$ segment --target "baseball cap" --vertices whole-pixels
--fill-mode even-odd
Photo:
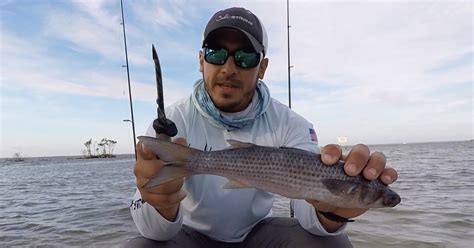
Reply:
[[[249,40],[252,46],[256,52],[261,52],[265,55],[268,47],[268,43],[267,34],[265,28],[256,15],[255,15],[250,11],[244,8],[238,7],[233,7],[227,9],[221,10],[215,13],[209,21],[206,26],[203,36],[203,42],[202,46],[204,47],[206,44],[210,34],[215,31],[226,28],[235,29],[241,31]]]

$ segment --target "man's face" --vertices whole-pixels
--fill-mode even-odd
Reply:
[[[204,56],[201,51],[199,56],[200,66],[200,70],[203,74],[206,89],[216,107],[225,112],[238,112],[243,110],[248,106],[251,101],[256,88],[257,78],[263,79],[268,62],[267,58],[263,59],[260,64],[253,68],[242,68],[235,66],[234,59],[231,55],[223,65],[216,65],[208,63],[204,60]],[[247,38],[241,32],[230,29],[218,30],[213,41],[213,46],[218,46],[227,49],[231,54],[235,51],[249,46]]]

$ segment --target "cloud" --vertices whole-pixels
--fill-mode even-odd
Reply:
[[[91,96],[108,98],[113,99],[128,99],[128,88],[124,75],[109,74],[102,72],[88,71],[81,71],[85,74],[82,77],[68,80],[37,72],[23,73],[19,71],[9,71],[3,75],[3,80],[16,83],[16,87],[20,86],[32,91],[38,91],[48,93],[53,93],[80,96]],[[156,86],[145,83],[134,81],[132,84],[132,95],[134,101],[141,101],[150,103],[154,103],[156,96]],[[167,87],[167,102],[175,101],[182,97],[183,88],[174,86],[175,87]],[[178,85],[173,79],[163,78],[167,85]],[[190,89],[185,90],[189,92]]]
[[[419,101],[432,87],[443,87],[447,84],[462,83],[471,80],[471,63],[451,66],[450,70],[432,71],[441,66],[467,54],[472,54],[472,36],[465,30],[472,30],[472,24],[467,23],[470,11],[465,10],[466,3],[412,3],[404,2],[395,4],[383,3],[356,3],[296,2],[291,4],[291,31],[293,93],[310,97],[316,95],[331,102],[342,100],[372,103],[389,102],[394,103]],[[52,13],[48,19],[47,36],[69,42],[71,48],[80,54],[97,53],[104,58],[119,64],[123,59],[122,37],[119,13],[112,1],[99,1],[92,3],[74,0],[75,11],[61,9]],[[270,6],[272,11],[267,11],[268,4],[253,3],[250,8],[261,17],[269,33],[270,41],[270,65],[265,79],[275,94],[284,94],[286,90],[286,19],[273,17],[286,15],[285,4],[281,3]],[[190,24],[197,15],[195,8],[182,9],[188,3],[184,1],[170,1],[163,4],[152,1],[129,6],[131,19],[137,18],[153,30],[163,27],[177,30]],[[31,79],[49,82],[36,87],[52,90],[105,96],[105,88],[110,85],[104,82],[123,82],[123,74],[116,77],[116,72],[107,71],[94,74],[94,67],[83,73],[91,76],[72,75],[73,80],[54,80],[54,74],[47,71],[32,72]],[[13,59],[28,67],[27,61],[47,60],[53,64],[61,64],[61,58],[51,57],[47,52],[47,43],[40,44],[40,50],[28,51],[29,42],[7,34],[2,45],[4,53],[13,57],[24,56],[23,60]],[[185,42],[166,37],[160,39],[160,48],[165,47],[164,58],[168,58],[168,51],[178,51],[180,59],[196,57],[195,50]],[[130,65],[150,67],[149,46],[135,43],[129,51]],[[149,40],[141,27],[131,24],[131,35],[135,40],[142,35]],[[26,82],[30,81],[23,75],[16,75],[16,79]],[[170,81],[181,81],[178,76],[173,75]],[[316,92],[307,92],[307,88],[314,88]],[[101,81],[103,86],[97,86],[96,80]],[[8,52],[11,48],[16,53]],[[324,90],[329,87],[331,92]]]
[[[190,23],[191,18],[188,18],[191,11],[188,11],[193,8],[192,3],[187,1],[142,1],[141,4],[134,4],[130,5],[133,16],[139,20],[143,24],[147,27],[155,31],[159,28],[173,29],[177,29],[181,27]]]
[[[51,11],[47,17],[47,25],[44,26],[44,34],[49,39],[65,42],[68,47],[84,54],[97,54],[108,60],[120,60],[125,61],[121,14],[120,9],[117,9],[116,1],[96,1],[92,2],[76,1],[72,1],[70,9],[58,9]],[[130,63],[143,65],[149,62],[144,57],[138,55],[132,50],[129,54]],[[116,4],[111,6],[111,2]]]
[[[422,102],[429,92],[436,88],[472,81],[472,60],[466,63],[455,63],[449,62],[473,53],[472,40],[471,4],[466,2],[436,2],[360,3],[296,2],[291,4],[290,32],[292,71],[292,86],[295,94],[307,100],[308,105],[315,101],[332,104],[336,102],[376,104],[384,103],[393,104]],[[261,11],[262,6],[258,5],[256,9],[262,17],[269,32],[271,52],[269,69],[265,79],[270,82],[280,82],[281,86],[274,86],[281,91],[286,85],[287,72],[286,47],[286,23],[280,18],[272,18],[276,15],[286,15],[282,6],[272,11]],[[450,70],[439,71],[435,73],[430,70],[446,63],[451,63]]]
[[[19,88],[33,92],[54,93],[81,96],[90,96],[114,99],[128,99],[128,91],[126,71],[118,62],[113,66],[102,66],[101,60],[85,61],[68,61],[63,57],[53,55],[49,53],[48,42],[38,42],[36,46],[31,45],[31,40],[19,37],[5,29],[2,33],[2,41],[0,49],[3,59],[9,63],[2,63],[0,76],[3,87],[14,88]],[[146,102],[154,104],[156,97],[156,89],[154,84],[143,82],[131,77],[133,100]],[[193,85],[183,86],[173,78],[165,76],[163,80],[165,84],[167,105],[181,98],[183,90],[189,92]],[[154,82],[154,74],[149,74],[147,81]],[[152,63],[151,58],[147,58],[147,66],[152,69]],[[81,55],[81,52],[73,52],[73,54]]]
[[[121,33],[119,28],[120,18],[118,14],[114,15],[110,15],[100,10],[100,5],[93,4],[91,5],[79,4],[82,2],[76,2],[82,11],[77,11],[59,10],[51,13],[44,31],[50,39],[60,39],[64,41],[70,42],[71,47],[81,52],[96,52],[107,58],[117,58],[117,54],[121,59],[121,50],[120,43],[116,42],[121,39]]]
[[[472,128],[463,128],[472,115],[472,86],[473,52],[472,2],[362,2],[290,1],[291,24],[292,108],[316,124],[322,144],[341,134],[351,136],[350,141],[361,140],[373,142],[396,140],[396,136],[427,137],[435,139],[440,132],[447,138],[451,132],[455,137],[472,136]],[[12,15],[2,20],[0,46],[0,86],[2,90],[12,94],[5,97],[2,92],[2,105],[13,117],[15,105],[25,105],[22,99],[34,96],[49,98],[48,106],[42,108],[43,114],[62,102],[53,97],[92,96],[99,101],[128,100],[126,69],[121,67],[125,62],[121,21],[120,2],[112,0],[98,1],[85,1],[77,0],[58,5],[44,4],[17,14],[13,1],[2,5],[4,9],[30,22],[28,27],[36,31],[20,30]],[[124,1],[133,98],[140,107],[135,110],[144,116],[154,110],[156,93],[150,47],[155,43],[162,65],[167,105],[190,93],[193,80],[200,76],[197,72],[197,56],[202,30],[213,11],[231,6],[243,6],[255,12],[264,23],[268,33],[270,65],[264,78],[273,95],[286,104],[287,99],[287,57],[286,1],[249,1],[203,1],[198,4],[192,1]],[[58,123],[62,109],[56,109],[54,114]],[[93,111],[105,111],[99,106]],[[422,128],[435,125],[439,128]]]

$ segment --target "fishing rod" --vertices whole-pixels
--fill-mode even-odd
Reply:
[[[290,54],[290,27],[291,27],[289,23],[289,0],[287,0],[287,5],[286,3],[287,11],[287,49],[288,55],[287,53],[288,63],[288,93],[289,107],[291,110],[291,73]],[[294,218],[294,203],[291,199],[290,204],[290,217]]]
[[[123,32],[124,46],[126,63],[127,77],[128,83],[129,97],[129,101],[131,116],[131,121],[130,121],[132,125],[133,139],[134,148],[135,160],[137,160],[136,145],[136,140],[134,116],[133,110],[132,97],[129,69],[128,56],[126,38],[125,26],[124,15],[123,6],[123,2],[122,0],[120,1],[121,5],[121,10],[122,22],[121,24],[123,28]]]
[[[290,63],[290,30],[289,17],[290,13],[289,12],[289,0],[287,0],[287,41],[288,56],[287,54],[288,62],[288,91],[289,107],[291,110],[291,67],[292,67]]]

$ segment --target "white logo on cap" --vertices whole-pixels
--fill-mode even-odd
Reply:
[[[224,16],[219,15],[219,17],[215,20],[218,22],[222,20],[229,19],[233,19],[240,20],[249,24],[249,25],[253,25],[253,23],[246,18],[241,16],[230,16],[229,14],[225,14]]]

